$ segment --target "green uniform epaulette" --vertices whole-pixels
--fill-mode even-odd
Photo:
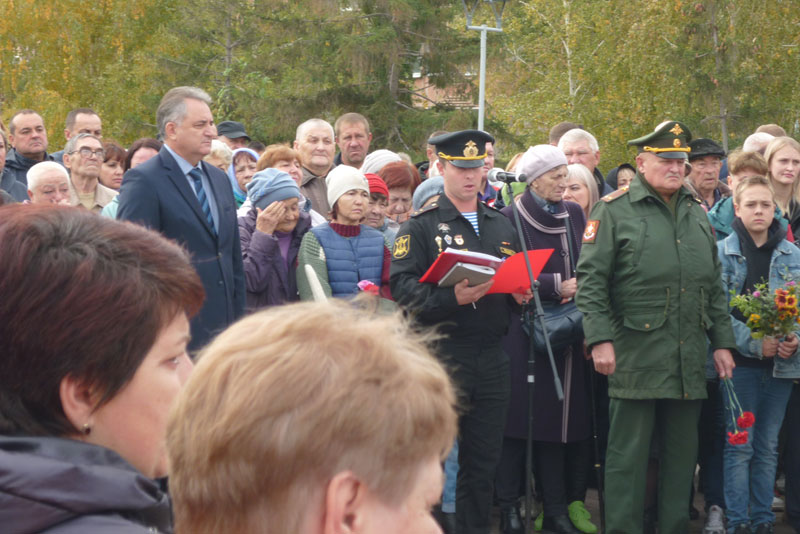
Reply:
[[[693,200],[697,203],[701,205],[703,204],[703,200],[696,196],[692,196]]]
[[[625,186],[604,196],[600,199],[607,203],[619,198],[628,192],[629,188],[628,186]]]
[[[415,217],[422,214],[432,210],[438,208],[438,202],[434,202],[418,210],[412,214],[411,213],[411,217]]]

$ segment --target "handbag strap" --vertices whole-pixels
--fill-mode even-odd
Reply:
[[[564,222],[566,231],[571,271],[571,275],[574,276],[575,272],[576,264],[575,266],[574,248],[571,229],[570,218],[567,210],[565,219],[564,217]]]

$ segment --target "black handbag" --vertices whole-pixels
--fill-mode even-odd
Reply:
[[[541,303],[544,313],[544,322],[552,350],[556,352],[561,350],[574,343],[584,335],[582,326],[583,314],[577,307],[573,299],[566,303],[562,304],[550,301]],[[534,347],[537,352],[545,352],[547,349],[544,332],[540,320],[535,320],[534,325]],[[564,219],[569,250],[571,272],[575,273],[575,259],[573,251],[572,235],[568,216]],[[533,310],[529,309],[525,313],[533,313]],[[526,321],[529,317],[525,317],[525,324],[531,324]]]
[[[583,316],[573,301],[563,304],[549,302],[543,303],[544,321],[552,350],[557,352],[573,344],[583,336],[582,322]],[[545,335],[540,321],[534,321],[534,346],[536,351],[546,352]],[[531,309],[526,313],[532,313]]]

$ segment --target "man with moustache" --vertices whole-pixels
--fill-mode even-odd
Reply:
[[[69,139],[62,154],[63,164],[70,172],[70,206],[82,206],[97,214],[117,196],[117,192],[99,183],[100,170],[104,159],[104,150],[101,141],[94,134],[80,133]]]
[[[686,125],[670,120],[646,136],[628,142],[640,150],[636,158],[637,174],[630,186],[603,197],[592,210],[582,240],[583,244],[577,267],[578,290],[575,302],[584,314],[584,334],[597,372],[608,376],[610,402],[609,411],[610,425],[605,474],[606,533],[613,534],[643,532],[645,482],[651,441],[655,442],[660,468],[658,527],[660,534],[684,534],[689,531],[687,502],[697,456],[697,428],[702,399],[707,397],[705,369],[709,340],[717,374],[722,378],[731,378],[734,365],[730,350],[736,347],[728,311],[728,299],[723,289],[715,239],[701,204],[684,186],[685,166],[691,135]]]

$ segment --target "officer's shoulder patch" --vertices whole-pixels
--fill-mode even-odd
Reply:
[[[601,200],[607,203],[617,199],[628,193],[629,189],[628,185],[623,187],[602,197]]]
[[[597,232],[599,228],[600,220],[589,220],[585,228],[582,241],[584,243],[594,243],[597,236]]]
[[[418,210],[411,215],[411,217],[416,217],[422,214],[429,212],[438,208],[439,206],[437,202],[434,202]]]
[[[401,259],[407,256],[410,251],[410,235],[407,234],[397,237],[394,243],[393,257],[397,259]]]

